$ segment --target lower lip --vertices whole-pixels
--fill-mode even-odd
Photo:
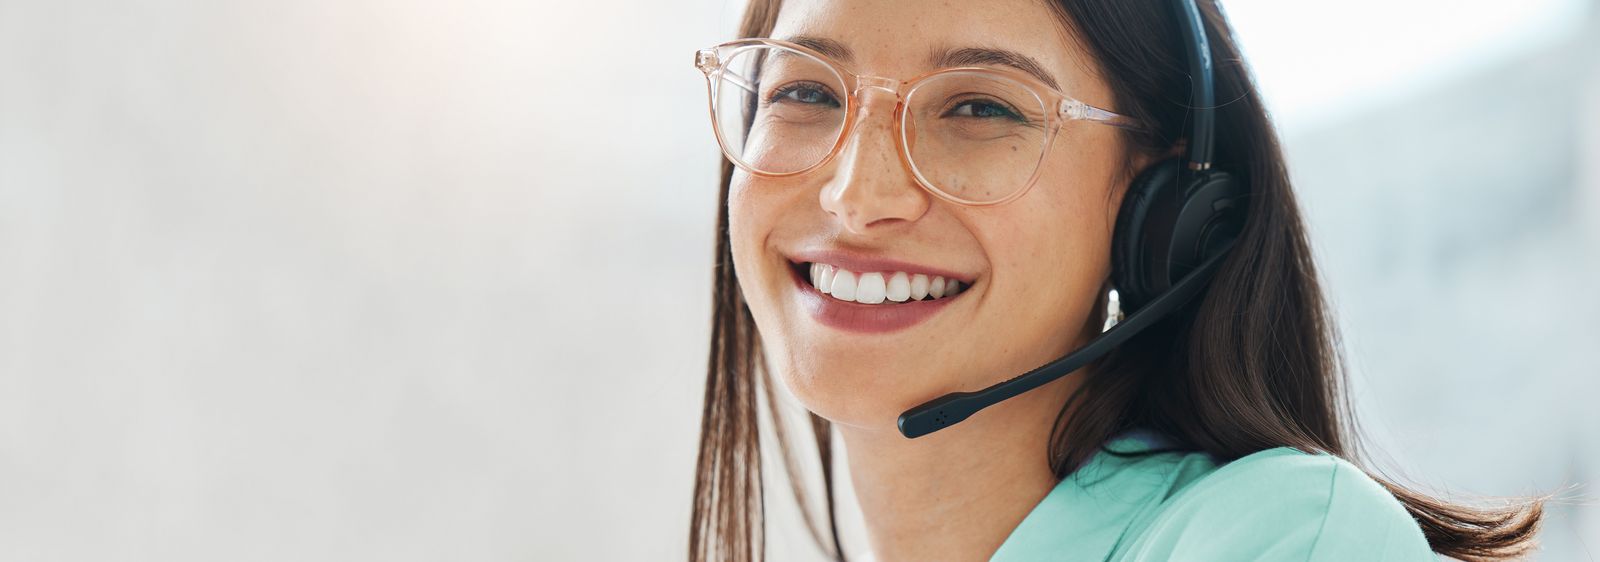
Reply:
[[[885,333],[903,330],[926,320],[954,301],[968,293],[966,289],[953,296],[930,300],[909,301],[901,304],[865,304],[843,301],[821,293],[800,275],[800,271],[791,263],[789,269],[799,292],[799,298],[803,307],[820,323],[840,330],[862,333]]]

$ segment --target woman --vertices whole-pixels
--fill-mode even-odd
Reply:
[[[881,560],[1302,560],[1499,559],[1531,548],[1543,503],[1488,509],[1448,504],[1367,474],[1352,463],[1358,453],[1330,325],[1280,148],[1222,14],[1214,4],[1143,0],[1000,0],[977,3],[821,0],[752,0],[739,31],[747,40],[700,52],[697,62],[712,85],[712,116],[724,156],[715,271],[714,322],[690,544],[693,560],[760,558],[765,548],[758,409],[773,406],[772,373],[809,412],[826,495],[828,540],[811,525],[829,555],[844,558],[833,519],[831,434],[836,428],[845,447],[874,558]],[[1079,349],[1120,318],[1117,279],[1129,280],[1127,257],[1113,254],[1128,220],[1126,194],[1178,157],[1193,156],[1206,141],[1190,126],[1191,75],[1187,54],[1197,25],[1215,62],[1214,166],[1235,176],[1242,208],[1199,293],[1089,365],[960,419],[944,419],[926,436],[897,424],[897,415],[948,393],[986,388]],[[1123,287],[1132,309],[1151,305],[1164,292]],[[788,466],[793,466],[780,416],[770,417]]]

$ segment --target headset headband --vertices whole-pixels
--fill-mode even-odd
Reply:
[[[1187,168],[1195,171],[1208,170],[1212,165],[1215,103],[1213,80],[1213,64],[1203,21],[1196,0],[1174,0],[1180,26],[1185,38],[1188,54],[1192,87],[1191,96],[1191,108],[1193,116],[1193,127],[1189,140]]]

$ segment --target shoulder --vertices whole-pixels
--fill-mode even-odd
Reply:
[[[1151,525],[1126,551],[1130,560],[1162,560],[1176,556],[1188,560],[1387,560],[1392,561],[1435,560],[1419,526],[1400,502],[1381,485],[1352,463],[1331,455],[1308,453],[1282,446],[1252,454],[1223,465],[1171,497]]]

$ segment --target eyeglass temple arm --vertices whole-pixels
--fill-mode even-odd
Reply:
[[[1137,121],[1129,117],[1092,106],[1076,100],[1068,99],[1063,102],[1061,110],[1068,119],[1076,119],[1102,123],[1118,127],[1136,129],[1141,128]]]
[[[757,93],[756,87],[746,78],[736,73],[724,69],[721,73],[723,79],[752,94]]]

